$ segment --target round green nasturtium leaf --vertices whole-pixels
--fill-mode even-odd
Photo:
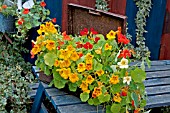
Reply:
[[[109,106],[108,104],[106,107],[106,113],[112,113],[111,108],[110,104]]]
[[[146,79],[146,75],[145,71],[144,71],[141,69],[139,68],[134,69],[136,70],[131,71],[131,75],[133,80],[135,80],[133,81],[137,83],[141,83]]]
[[[93,99],[91,97],[88,101],[89,106],[90,105],[94,105]]]
[[[121,105],[119,104],[114,104],[116,103],[112,104],[111,108],[111,112],[114,113],[120,113],[121,107]]]
[[[56,58],[56,54],[52,53],[48,53],[44,55],[44,58],[45,64],[51,67],[53,66]]]
[[[80,98],[82,102],[86,102],[89,98],[89,94],[85,92],[80,94]]]
[[[75,83],[69,83],[69,90],[73,92],[75,92],[77,89],[77,84]]]
[[[59,89],[61,89],[65,87],[65,83],[59,80],[55,80],[54,78],[54,86],[58,88]]]

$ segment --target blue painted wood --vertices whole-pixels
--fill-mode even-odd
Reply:
[[[91,106],[87,104],[75,104],[77,105],[72,105],[60,106],[58,107],[57,112],[59,113],[105,113],[105,111],[103,107],[104,106],[99,106],[98,108],[98,112],[97,111],[97,106]]]
[[[147,72],[147,74],[146,78],[148,79],[157,78],[161,78],[170,77],[170,70],[166,70],[168,71],[157,71],[151,72]]]
[[[51,101],[55,109],[57,109],[58,106],[69,105],[75,104],[79,104],[82,103],[80,99],[79,98],[72,95],[64,95],[60,96],[56,96],[51,98]]]
[[[170,70],[170,65],[164,65],[162,66],[151,66],[151,68],[146,67],[145,70],[146,72],[150,72],[153,71],[151,72],[158,71],[163,71]]]
[[[158,59],[160,46],[160,41],[162,33],[163,24],[165,13],[166,4],[166,0],[152,0],[152,7],[149,18],[147,19],[147,23],[146,30],[149,32],[144,35],[144,36],[146,39],[146,44],[151,52],[151,60],[156,60]],[[136,46],[135,41],[136,43],[136,33],[135,28],[136,30],[136,25],[134,20],[136,16],[137,9],[133,0],[127,0],[126,11],[128,27],[128,31],[132,36],[132,44]]]
[[[63,91],[61,91],[56,88],[51,88],[49,89],[45,89],[45,93],[48,98],[50,99],[55,96],[59,96],[69,94]]]
[[[37,89],[31,91],[29,91],[27,95],[32,99],[34,99],[36,95],[37,91]]]
[[[159,94],[170,94],[170,85],[164,85],[162,86],[156,86],[150,87],[146,87],[147,96],[151,96],[155,95],[155,96]]]
[[[42,102],[41,107],[39,113],[48,113],[47,109],[46,108]]]
[[[148,96],[147,100],[147,104],[146,108],[151,108],[163,106],[169,106],[170,104],[170,94],[166,94],[162,95],[158,95],[154,96],[156,95],[152,96]]]
[[[27,86],[32,89],[37,89],[39,85],[39,83],[32,83]]]
[[[37,91],[34,101],[34,102],[32,106],[31,113],[38,113],[39,109],[40,111],[41,104],[44,98],[45,98],[44,89],[43,85],[40,83],[38,88]]]
[[[52,18],[56,18],[57,20],[57,24],[61,26],[62,14],[62,0],[43,0],[45,1],[47,5],[46,8],[50,10],[50,17]]]
[[[154,79],[149,79],[145,81],[144,82],[144,83],[146,87],[155,86],[169,85],[170,85],[170,78],[152,78]]]

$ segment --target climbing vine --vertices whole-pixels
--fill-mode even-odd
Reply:
[[[138,9],[138,13],[137,11],[135,22],[136,22],[136,45],[137,43],[136,51],[137,55],[136,57],[141,60],[146,60],[146,58],[150,57],[150,52],[148,48],[145,43],[145,40],[144,33],[148,33],[147,32],[145,29],[146,24],[147,20],[146,22],[147,17],[149,17],[149,13],[151,9],[152,4],[151,0],[134,0],[135,3]]]

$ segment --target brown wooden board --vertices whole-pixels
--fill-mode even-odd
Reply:
[[[89,28],[87,29],[93,28],[100,33],[104,34],[105,35],[111,30],[112,30],[116,31],[118,27],[120,27],[122,28],[122,32],[125,33],[126,29],[126,16],[116,14],[108,12],[105,12],[100,10],[96,10],[93,8],[83,6],[70,3],[72,4],[68,4],[68,29],[67,27],[68,34],[79,34],[80,30],[84,29],[85,28]]]

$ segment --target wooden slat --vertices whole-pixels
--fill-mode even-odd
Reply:
[[[161,86],[156,86],[150,87],[146,87],[146,91],[148,96],[152,95],[156,95],[155,96],[159,94],[163,94],[167,93],[168,94],[169,93],[170,95],[170,85],[165,85]]]
[[[147,108],[151,108],[155,107],[166,106],[170,105],[170,94],[166,94],[162,95],[150,96],[148,96],[146,109]]]
[[[146,87],[156,86],[160,85],[158,86],[163,85],[170,85],[170,78],[153,78],[155,79],[151,79],[144,81],[144,83]]]
[[[145,71],[146,69],[146,72],[155,71],[163,71],[170,70],[170,65],[164,65],[160,66],[151,66],[151,68],[146,67]]]
[[[30,91],[29,91],[27,95],[31,98],[35,98],[37,90],[38,89]]]
[[[48,98],[51,99],[51,97],[64,95],[68,93],[61,91],[56,88],[51,88],[49,89],[45,89],[45,93]]]
[[[74,105],[70,105],[62,106],[58,106],[57,112],[60,113],[101,113],[105,113],[105,109],[104,111],[103,106],[99,106],[98,108],[98,112],[97,111],[97,106],[91,106],[87,104],[78,104]]]
[[[52,97],[51,101],[55,109],[57,108],[57,106],[65,105],[78,104],[82,103],[80,99],[79,98],[72,95],[64,95],[62,96],[58,96]]]
[[[170,77],[170,70],[166,71],[159,71],[151,72],[147,72],[147,76],[145,77],[148,79],[157,78]]]
[[[39,85],[39,83],[32,83],[27,86],[32,89],[37,89]]]
[[[42,102],[41,107],[39,113],[48,113],[47,109],[46,108]]]

